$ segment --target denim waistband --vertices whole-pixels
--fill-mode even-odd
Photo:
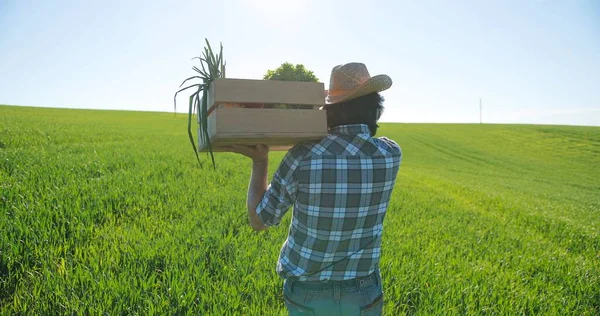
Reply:
[[[351,279],[338,281],[333,280],[321,281],[300,281],[294,278],[290,278],[286,279],[286,282],[291,282],[290,286],[294,288],[307,290],[313,292],[325,292],[332,291],[336,287],[343,291],[347,290],[351,291],[373,285],[381,284],[381,278],[378,270],[375,270],[374,272],[368,275]]]

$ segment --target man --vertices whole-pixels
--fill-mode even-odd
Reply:
[[[298,144],[288,151],[268,186],[267,182],[268,146],[236,146],[234,151],[254,159],[247,200],[248,214],[252,229],[261,230],[278,225],[289,208],[293,206],[292,220],[287,239],[283,244],[277,265],[277,272],[284,280],[283,292],[286,306],[290,314],[331,315],[381,315],[383,305],[383,293],[379,269],[380,251],[383,222],[396,180],[401,160],[401,150],[397,143],[385,137],[374,138],[378,127],[377,123],[383,110],[381,92],[389,88],[393,81],[386,75],[371,76],[363,63],[351,63],[333,67],[324,109],[327,113],[329,135],[318,142]]]

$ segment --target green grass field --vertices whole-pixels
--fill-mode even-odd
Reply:
[[[187,137],[187,114],[77,110],[0,106],[0,315],[65,314],[128,314],[277,315],[285,313],[281,292],[282,282],[275,273],[275,264],[289,224],[289,212],[280,227],[257,233],[252,231],[246,218],[245,201],[251,161],[241,156],[225,153],[216,154],[217,171],[213,170],[207,155],[201,155],[205,167],[199,168]],[[600,128],[520,125],[383,124],[379,134],[391,137],[403,147],[404,159],[384,227],[382,264],[386,315],[416,314],[421,315],[600,315]],[[274,151],[270,156],[270,175],[277,168],[283,153]]]

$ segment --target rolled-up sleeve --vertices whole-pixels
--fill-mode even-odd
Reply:
[[[300,158],[294,156],[294,151],[290,150],[285,156],[275,173],[274,172],[273,178],[256,210],[258,216],[266,226],[278,226],[282,218],[295,203],[297,192],[297,181],[295,178],[296,171],[300,162]]]

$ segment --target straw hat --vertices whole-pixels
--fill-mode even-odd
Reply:
[[[326,105],[334,104],[346,101],[375,92],[380,92],[386,90],[391,87],[392,81],[389,76],[382,74],[371,77],[365,64],[354,62],[335,66],[332,70],[330,80],[329,89],[325,91],[326,99]]]

